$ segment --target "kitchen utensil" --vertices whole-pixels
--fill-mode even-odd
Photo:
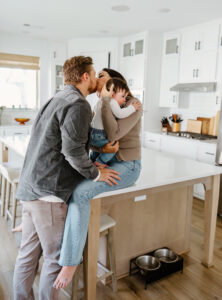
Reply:
[[[197,118],[198,121],[202,121],[201,134],[209,134],[210,120],[210,118],[198,117]]]
[[[145,255],[137,257],[135,262],[138,267],[146,271],[153,271],[159,269],[161,264],[160,263],[158,259],[152,256],[148,255]]]
[[[166,263],[172,263],[178,260],[178,255],[171,250],[166,248],[161,248],[163,249],[159,249],[154,252],[154,256],[159,260]]]
[[[195,120],[189,119],[187,121],[187,131],[190,132],[197,133],[201,133],[201,131],[202,121]]]
[[[19,125],[25,125],[25,122],[27,122],[31,119],[27,118],[15,118],[15,121],[19,122]]]
[[[211,117],[210,122],[209,131],[209,135],[214,135],[214,129],[215,125],[216,117]]]

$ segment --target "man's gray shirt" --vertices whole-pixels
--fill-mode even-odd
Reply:
[[[91,107],[78,89],[71,85],[66,85],[63,91],[60,91],[41,108],[37,116],[33,125],[29,144],[27,150],[22,170],[16,195],[17,199],[24,201],[38,199],[43,196],[54,195],[67,202],[73,190],[84,178],[91,179],[95,179],[99,173],[98,169],[94,166],[88,155],[89,145],[89,137],[90,125],[92,117]]]

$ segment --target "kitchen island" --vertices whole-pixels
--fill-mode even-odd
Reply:
[[[137,182],[133,186],[123,189],[111,192],[101,194],[91,200],[91,214],[87,241],[84,253],[84,259],[86,299],[96,300],[96,280],[98,252],[100,262],[106,263],[106,256],[105,241],[101,240],[100,246],[99,242],[100,215],[106,213],[115,219],[117,223],[114,230],[114,237],[117,271],[118,278],[129,275],[129,263],[130,259],[160,247],[168,246],[181,255],[189,250],[190,232],[193,196],[193,185],[197,183],[203,183],[206,191],[205,200],[205,210],[204,223],[205,221],[203,256],[200,259],[205,266],[209,267],[213,265],[213,254],[217,212],[219,189],[219,181],[222,168],[202,163],[196,161],[167,154],[152,150],[143,149],[142,154],[142,169],[141,174]],[[28,136],[15,136],[9,137],[1,138],[3,159],[7,161],[7,148],[9,147],[24,156],[28,141]]]

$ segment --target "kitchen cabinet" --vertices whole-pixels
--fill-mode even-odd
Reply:
[[[182,33],[181,50],[180,62],[179,83],[193,82],[207,82],[216,80],[217,49],[218,45],[219,27],[218,23],[211,23],[195,26],[188,29],[184,29]]]
[[[164,135],[166,136],[163,135],[161,139],[161,151],[170,153],[175,154],[179,156],[185,157],[193,159],[196,159],[197,147],[197,146],[196,142],[188,139],[179,138],[175,137],[171,137]]]
[[[144,146],[147,148],[155,150],[160,151],[161,147],[161,135],[159,134],[157,134],[149,132],[145,132],[144,135]]]
[[[125,37],[120,40],[120,71],[126,79],[130,89],[143,89],[144,87],[145,64],[146,58],[145,51],[146,53],[146,33],[141,33],[141,34],[129,36],[130,37]]]
[[[178,83],[179,60],[179,48],[180,36],[178,32],[173,33],[169,33],[164,36],[163,47],[162,59],[161,76],[160,90],[159,107],[178,107],[178,100],[179,96],[178,92],[170,91],[170,88]]]
[[[201,142],[198,144],[197,151],[197,160],[201,162],[204,162],[209,164],[213,164],[215,163],[216,153],[216,143],[207,143]],[[205,190],[203,184],[196,184],[194,187],[194,196],[203,200],[204,200],[205,196]]]

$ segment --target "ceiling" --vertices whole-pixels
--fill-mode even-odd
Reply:
[[[100,37],[121,36],[146,30],[148,29],[163,32],[190,25],[204,22],[222,17],[222,0],[122,0],[81,0],[83,1],[72,0],[0,0],[0,31],[52,39],[59,40],[66,40],[75,37]],[[130,10],[123,12],[116,12],[111,10],[111,7],[116,5],[126,5],[130,6]],[[157,10],[165,8],[172,10],[167,13],[161,13]],[[24,23],[30,24],[30,27],[23,26]]]

